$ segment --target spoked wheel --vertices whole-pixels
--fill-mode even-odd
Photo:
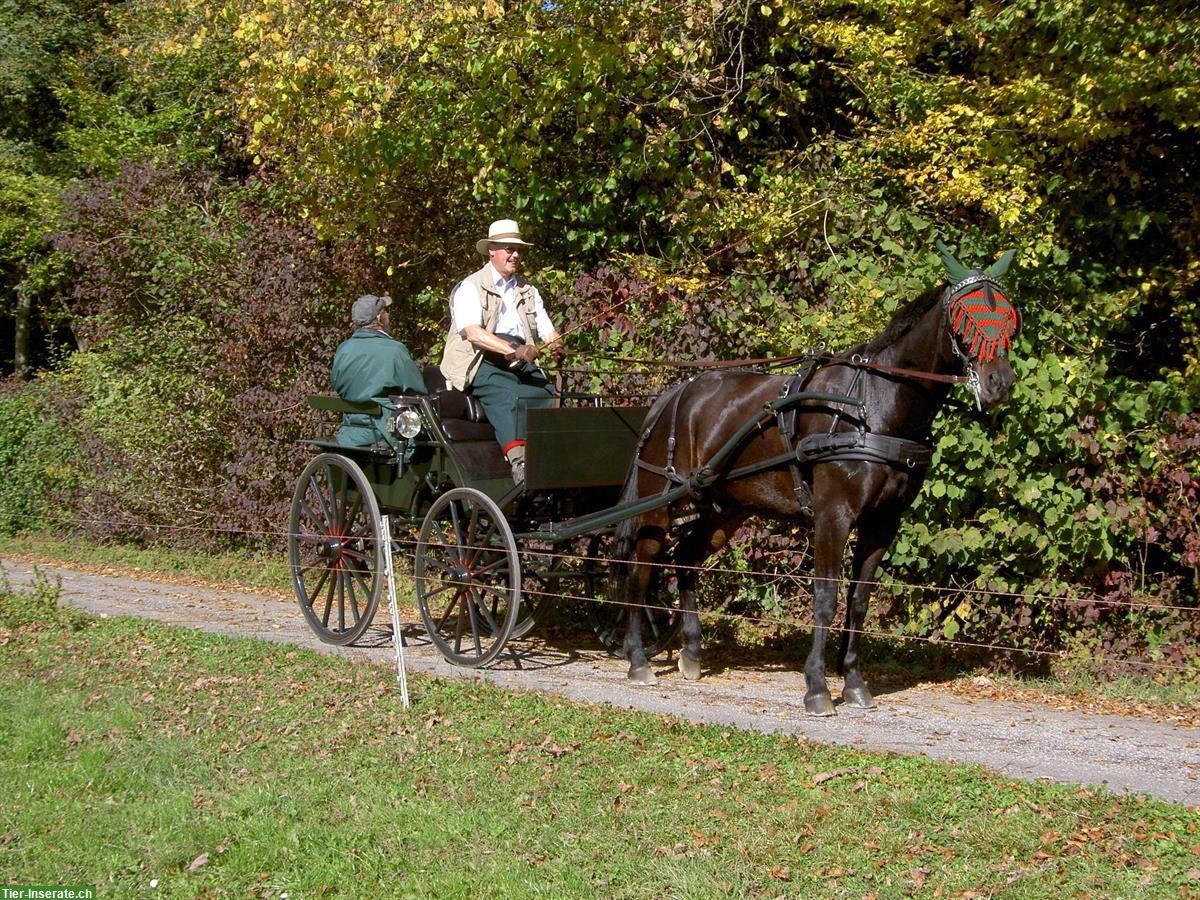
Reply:
[[[377,500],[357,463],[336,453],[322,453],[309,462],[296,485],[290,516],[288,541],[290,566],[295,594],[307,622],[319,638],[329,644],[348,645],[360,638],[373,619],[383,587],[383,533]]]
[[[621,655],[628,618],[628,608],[612,597],[613,569],[614,564],[611,560],[612,542],[608,536],[595,536],[588,544],[585,568],[585,588],[592,601],[587,604],[592,627],[608,652],[614,655]],[[675,605],[673,593],[663,589],[665,570],[660,566],[655,566],[642,608],[642,635],[647,658],[652,658],[667,649],[675,640],[680,630],[682,620]]]
[[[563,575],[560,556],[555,545],[523,543],[522,548],[523,563],[522,569],[521,617],[514,627],[512,639],[524,637],[537,625],[550,617],[561,595]],[[571,572],[570,576],[577,576],[578,572]]]
[[[520,612],[521,569],[515,540],[501,509],[485,494],[473,488],[456,488],[437,498],[422,523],[415,552],[414,581],[422,619],[431,639],[448,661],[468,668],[488,665],[503,649],[513,632]]]

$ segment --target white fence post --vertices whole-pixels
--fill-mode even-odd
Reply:
[[[397,676],[400,687],[402,704],[407,709],[410,705],[403,648],[394,578],[391,535],[389,517],[385,515],[381,517],[381,528],[384,544],[384,572],[386,580],[396,656]]]

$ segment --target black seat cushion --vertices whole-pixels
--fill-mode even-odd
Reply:
[[[447,389],[447,384],[439,366],[431,364],[424,367],[422,373],[425,384],[429,393],[434,394]]]
[[[469,422],[486,424],[487,420],[481,405],[478,400],[469,394],[448,388],[439,366],[431,365],[424,368],[423,375],[427,388],[436,398],[439,416],[443,421],[459,419]],[[469,440],[473,438],[463,437],[455,439]],[[451,437],[456,438],[448,430]]]

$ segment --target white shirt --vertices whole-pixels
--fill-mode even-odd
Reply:
[[[489,261],[487,268],[501,297],[501,305],[494,329],[496,335],[512,335],[530,342],[531,336],[526,334],[523,321],[516,307],[517,290],[515,277],[506,280]],[[470,325],[482,326],[483,300],[474,284],[464,280],[455,289],[451,298],[451,310],[454,321],[461,335],[465,336],[465,329]],[[539,334],[544,338],[556,330],[546,311],[539,291],[533,287],[533,314]]]

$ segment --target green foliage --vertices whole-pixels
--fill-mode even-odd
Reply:
[[[121,519],[153,525],[175,521],[189,510],[202,510],[207,504],[211,486],[205,474],[212,462],[228,455],[232,436],[221,425],[227,418],[227,400],[208,375],[204,350],[208,337],[206,323],[176,315],[165,330],[161,325],[123,332],[121,345],[94,344],[87,352],[75,353],[59,376],[62,391],[75,399],[77,415],[72,428],[85,436],[93,454],[81,472],[77,490],[101,511],[119,506]]]
[[[28,170],[19,154],[0,145],[0,282],[7,287],[0,299],[0,314],[13,315],[18,294],[43,295],[50,293],[58,282],[61,260],[49,251],[44,237],[56,227],[62,209],[57,180]]]
[[[34,631],[39,631],[54,627],[65,627],[76,630],[86,625],[87,619],[80,611],[61,605],[61,584],[57,578],[53,579],[40,569],[35,569],[33,584],[24,588],[17,588],[12,585],[6,573],[0,571],[0,629]]]
[[[216,33],[184,52],[169,37],[188,17],[181,4],[156,2],[117,5],[108,13],[108,27],[88,56],[68,63],[58,94],[65,116],[59,136],[63,156],[79,174],[115,176],[124,162],[151,158],[163,164],[215,166],[225,170],[240,168],[239,141],[228,120],[227,86],[236,69],[237,60]]]
[[[0,0],[0,109],[1,137],[10,141],[26,143],[37,151],[53,150],[61,117],[55,90],[61,82],[64,62],[92,44],[105,12],[104,6],[83,0],[49,0],[34,5],[16,0]]]
[[[0,471],[4,472],[5,490],[0,493],[0,532],[11,534],[61,525],[64,513],[62,498],[78,478],[78,437],[57,412],[61,405],[56,398],[53,383],[47,379],[20,386],[9,383],[0,395]]]
[[[146,0],[85,14],[58,0],[43,23],[22,12],[4,34],[27,34],[20,57],[37,65],[1,72],[5,102],[24,105],[17,142],[0,179],[0,276],[43,306],[65,271],[78,279],[66,317],[87,352],[58,384],[113,412],[90,412],[97,440],[172,480],[146,517],[168,517],[172,499],[246,488],[256,497],[285,496],[286,459],[268,448],[303,432],[298,418],[276,434],[253,411],[295,403],[294,385],[322,385],[327,361],[312,307],[290,333],[310,355],[276,353],[269,378],[212,338],[261,287],[246,267],[285,272],[291,261],[282,240],[245,251],[254,227],[241,208],[248,202],[297,228],[315,271],[314,238],[372,255],[365,287],[387,287],[407,304],[402,339],[433,358],[451,283],[477,261],[470,247],[489,219],[515,215],[537,241],[535,277],[563,325],[587,386],[619,394],[656,391],[675,374],[658,366],[622,386],[626,357],[784,356],[824,342],[840,350],[871,338],[908,299],[943,277],[932,243],[942,235],[966,264],[988,264],[1009,246],[1019,251],[1006,285],[1024,313],[1026,329],[1014,355],[1020,382],[1007,412],[986,425],[950,411],[936,423],[936,464],[888,562],[897,581],[978,588],[1009,600],[988,604],[913,597],[909,630],[959,637],[1011,626],[1033,647],[1079,625],[1080,609],[1010,598],[1027,590],[1075,598],[1129,583],[1180,593],[1191,604],[1188,531],[1166,527],[1163,449],[1182,435],[1200,392],[1200,265],[1194,161],[1200,154],[1200,26],[1183,3],[953,3],[946,0],[739,4],[420,2]],[[147,159],[206,163],[207,186],[190,179],[169,202],[154,203],[129,183],[132,161]],[[89,200],[72,195],[56,257],[38,242],[62,205],[56,180],[84,172],[102,176]],[[121,182],[128,216],[95,213],[104,186]],[[153,405],[154,436],[142,435],[118,411]],[[147,329],[148,315],[177,324],[176,343]],[[48,169],[28,151],[33,134],[57,155]],[[186,421],[199,432],[166,440],[170,421]],[[240,457],[230,435],[251,435]],[[131,496],[136,477],[113,474]]]

